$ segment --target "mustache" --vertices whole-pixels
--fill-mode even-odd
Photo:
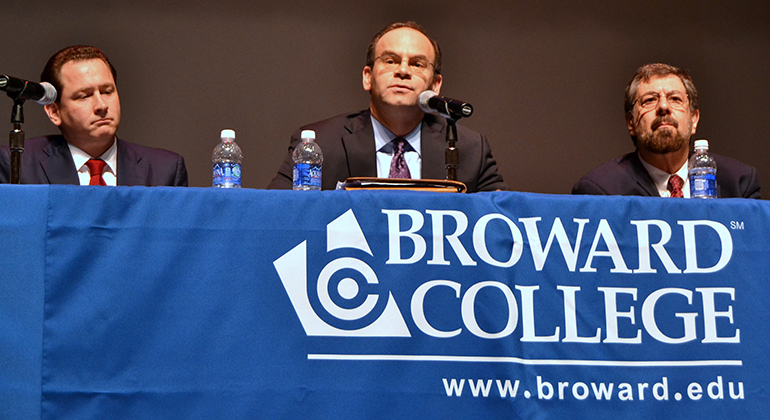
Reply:
[[[665,123],[670,125],[674,127],[674,128],[678,128],[678,122],[670,116],[660,116],[653,120],[652,124],[651,122],[651,127],[652,131],[656,130],[657,128]]]

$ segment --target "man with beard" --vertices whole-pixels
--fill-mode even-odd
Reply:
[[[698,96],[691,77],[686,71],[666,64],[656,63],[642,66],[636,72],[626,87],[625,98],[626,123],[636,150],[630,153],[612,160],[591,171],[573,186],[572,194],[659,196],[663,197],[682,196],[689,198],[690,192],[687,166],[690,153],[690,137],[695,134],[699,119]],[[709,153],[717,162],[717,184],[718,198],[760,198],[760,187],[756,169],[734,159]]]

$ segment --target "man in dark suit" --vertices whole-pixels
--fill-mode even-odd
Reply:
[[[413,22],[399,22],[390,25],[378,33],[369,44],[366,65],[363,70],[363,88],[370,93],[370,109],[347,115],[342,115],[302,127],[293,134],[286,158],[268,188],[285,189],[292,188],[293,174],[292,152],[301,141],[300,132],[309,129],[316,131],[316,141],[322,149],[324,157],[322,179],[322,190],[335,189],[338,181],[344,181],[349,177],[392,177],[391,166],[396,166],[399,157],[394,159],[399,141],[405,151],[402,157],[408,168],[409,179],[445,179],[444,151],[447,147],[446,137],[447,123],[445,118],[422,112],[418,102],[419,95],[428,89],[438,93],[442,84],[440,50],[437,43],[426,35],[424,29]],[[508,189],[499,173],[485,136],[459,125],[456,146],[459,152],[458,180],[466,184],[468,192],[502,190]]]
[[[695,134],[699,118],[698,95],[691,77],[686,71],[666,64],[656,63],[640,67],[626,87],[625,100],[626,123],[636,151],[614,159],[594,169],[576,183],[571,191],[575,194],[659,196],[683,196],[689,198],[688,161],[690,153],[690,137]],[[760,186],[756,169],[737,160],[711,153],[717,164],[717,196],[724,198],[760,198]]]
[[[102,51],[90,46],[74,46],[63,49],[50,58],[41,76],[41,80],[52,84],[57,89],[57,100],[44,108],[49,118],[61,130],[61,135],[48,136],[26,140],[22,155],[21,184],[124,185],[163,186],[188,186],[188,178],[183,158],[179,155],[169,151],[137,145],[118,139],[116,133],[121,119],[120,104],[116,83],[116,71]],[[10,152],[6,145],[0,149],[0,183],[8,183],[10,176]]]

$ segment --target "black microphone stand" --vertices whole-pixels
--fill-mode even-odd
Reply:
[[[14,99],[14,102],[11,121],[14,126],[9,135],[10,163],[10,184],[20,184],[21,166],[21,158],[24,148],[24,144],[25,136],[22,130],[22,125],[24,121],[23,109],[24,99]]]
[[[444,102],[444,108],[441,113],[446,119],[448,124],[446,136],[447,146],[445,153],[446,180],[457,181],[457,171],[459,164],[459,151],[456,149],[457,133],[456,121],[472,114],[472,108],[469,104],[465,104],[461,110],[451,110],[448,104]]]
[[[448,124],[446,136],[447,146],[445,153],[445,157],[446,179],[448,180],[457,181],[457,171],[459,164],[459,152],[455,147],[457,139],[457,133],[456,120],[461,117],[457,117],[455,118],[446,118]]]

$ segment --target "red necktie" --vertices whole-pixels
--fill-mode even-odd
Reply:
[[[391,163],[389,174],[389,178],[412,178],[404,157],[406,140],[400,137],[393,140],[395,148],[394,154]]]
[[[678,175],[675,174],[670,176],[667,187],[668,191],[670,191],[670,197],[676,197],[680,198],[684,197],[682,189],[684,182]]]
[[[106,162],[100,159],[90,159],[85,163],[89,169],[90,175],[90,180],[89,185],[96,185],[105,186],[107,185],[102,176],[102,172],[106,163]]]

